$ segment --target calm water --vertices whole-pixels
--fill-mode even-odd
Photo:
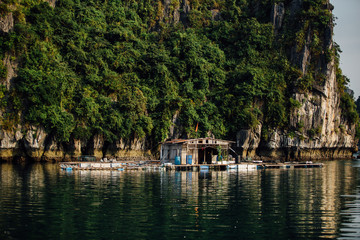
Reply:
[[[360,239],[360,161],[327,161],[322,169],[268,170],[243,172],[211,172],[207,174],[195,172],[142,172],[90,171],[68,172],[60,170],[56,164],[36,164],[22,165],[0,164],[0,239],[172,239],[319,239],[323,238],[336,239]]]

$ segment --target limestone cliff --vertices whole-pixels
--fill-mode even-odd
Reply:
[[[270,158],[286,160],[295,159],[300,160],[324,158],[349,158],[356,148],[357,142],[355,135],[355,123],[351,123],[344,115],[341,106],[341,94],[339,90],[335,57],[328,53],[333,51],[334,47],[332,36],[333,25],[331,20],[321,33],[308,26],[298,26],[303,23],[298,19],[306,1],[302,0],[277,1],[266,9],[266,21],[273,24],[274,35],[278,38],[280,43],[290,28],[296,27],[303,30],[297,32],[300,41],[288,43],[286,51],[287,57],[291,63],[299,69],[299,82],[309,74],[316,75],[319,80],[312,82],[310,87],[305,90],[300,88],[296,83],[293,87],[290,98],[299,105],[291,109],[287,127],[269,128],[261,118],[255,127],[243,129],[239,127],[236,136],[236,149],[241,156],[266,159]],[[59,142],[53,134],[47,132],[43,126],[25,123],[20,113],[16,124],[6,128],[3,123],[0,132],[0,159],[26,158],[40,160],[61,160],[74,158],[83,154],[94,155],[99,158],[105,157],[132,158],[154,158],[158,144],[150,141],[147,137],[138,138],[134,136],[130,139],[121,139],[111,143],[105,140],[101,134],[94,134],[89,140],[71,139],[67,142]],[[158,2],[158,11],[155,23],[148,29],[159,31],[160,25],[166,24],[172,25],[181,24],[183,28],[190,27],[189,16],[195,8],[192,4],[200,5],[198,1],[179,0],[177,1],[163,0]],[[20,62],[12,52],[7,52],[1,60],[6,69],[6,75],[1,83],[9,91],[13,88]],[[170,138],[191,137],[185,131],[181,121],[181,111],[175,110],[166,136]],[[0,34],[6,34],[13,31],[15,22],[14,15],[12,11],[0,17]],[[222,21],[221,5],[215,4],[207,10],[209,20]],[[262,1],[253,1],[247,17],[254,17],[263,10],[260,5]],[[323,9],[331,13],[332,7],[328,0]],[[56,7],[56,0],[48,0],[50,7]],[[320,42],[321,50],[314,52],[314,46]],[[5,114],[0,108],[0,115]],[[213,134],[208,132],[208,136]]]
[[[139,139],[125,140],[121,139],[115,143],[110,144],[103,140],[102,136],[94,135],[90,140],[84,141],[73,139],[67,143],[60,143],[50,134],[46,133],[45,129],[41,126],[28,125],[24,123],[20,123],[8,129],[1,126],[0,131],[0,159],[4,160],[21,159],[43,160],[50,161],[69,160],[85,154],[89,155],[93,155],[100,159],[104,157],[115,157],[119,159],[130,159],[134,158],[138,159],[147,158],[145,159],[153,158],[150,152],[145,145],[145,139]],[[14,87],[14,79],[16,79],[19,62],[16,56],[11,53],[6,53],[3,59],[3,64],[6,69],[6,75],[2,83],[8,91]],[[15,21],[13,12],[16,11],[16,6],[11,4],[9,12],[0,17],[0,33],[8,33],[13,31]],[[56,0],[43,0],[48,3],[53,9],[56,5]],[[180,18],[179,8],[173,19],[174,23],[178,22]],[[168,16],[169,12],[168,6],[164,10],[164,17]],[[185,11],[188,6],[185,1],[182,5]],[[171,3],[168,1],[164,3],[167,6]],[[3,116],[3,112],[0,108],[0,115]]]
[[[343,115],[340,106],[340,95],[336,76],[335,61],[333,56],[329,61],[324,60],[326,49],[333,49],[333,44],[332,33],[333,27],[330,23],[325,30],[323,38],[323,46],[325,50],[316,61],[317,70],[323,74],[324,78],[323,83],[313,85],[310,91],[304,92],[295,89],[291,97],[302,105],[297,108],[292,110],[290,114],[290,129],[297,129],[294,131],[279,129],[271,129],[269,134],[266,139],[254,141],[254,139],[259,139],[261,132],[261,123],[256,129],[243,130],[238,133],[238,141],[237,145],[241,150],[243,157],[276,158],[289,160],[294,159],[300,160],[313,159],[351,158],[353,152],[357,149],[356,145],[358,140],[355,137],[355,124],[350,123]],[[302,49],[298,50],[295,44],[290,51],[290,60],[301,69],[302,74],[306,74],[310,65],[310,60],[313,54],[310,49],[313,40],[311,29],[307,29],[304,45]],[[280,31],[284,20],[285,7],[283,3],[274,4],[271,21],[274,25],[275,32]],[[287,5],[290,18],[295,15],[301,10],[302,0],[293,0]],[[326,7],[330,12],[333,8],[329,2]]]
[[[244,159],[248,157],[264,159],[299,160],[316,159],[351,158],[353,152],[358,148],[356,147],[358,140],[355,136],[355,124],[350,122],[344,117],[340,105],[341,98],[336,76],[336,65],[334,56],[329,60],[326,56],[326,51],[332,51],[334,47],[333,38],[333,25],[331,20],[324,30],[322,37],[322,43],[323,51],[315,57],[311,49],[314,39],[314,32],[311,27],[305,28],[303,47],[299,49],[298,44],[293,44],[289,49],[288,57],[293,64],[299,68],[304,77],[310,70],[311,64],[316,66],[316,71],[324,77],[322,83],[314,83],[309,91],[303,91],[296,88],[293,89],[292,98],[302,105],[292,110],[290,114],[289,126],[285,130],[278,128],[270,129],[267,136],[263,138],[263,125],[261,121],[256,127],[249,129],[243,129],[237,132],[236,140],[237,144],[236,149]],[[274,35],[281,35],[285,24],[296,21],[297,17],[303,9],[304,0],[293,0],[291,1],[277,2],[272,6],[270,14],[270,22],[274,25]],[[322,7],[330,12],[334,9],[329,1]],[[181,123],[178,123],[178,129],[181,129]],[[257,5],[254,12],[259,11]],[[295,24],[301,24],[301,22]]]

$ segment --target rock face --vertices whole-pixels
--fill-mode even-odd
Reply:
[[[240,148],[244,150],[242,151],[241,152],[241,157],[245,158],[246,157],[250,156],[254,156],[256,155],[256,151],[260,143],[261,139],[261,133],[262,125],[260,124],[254,129],[245,129],[238,132],[237,135],[236,148],[238,149]]]
[[[54,8],[56,5],[56,0],[44,0],[49,3],[50,6]]]
[[[162,17],[158,20],[163,21],[169,23],[176,24],[180,22],[181,21],[185,26],[187,23],[187,15],[190,11],[190,4],[188,0],[179,0],[175,1],[169,0],[163,0],[162,3],[163,8],[163,12]]]
[[[140,159],[145,158],[149,159],[151,156],[150,152],[146,150],[145,139],[135,139],[128,141],[121,140],[111,146],[106,144],[101,136],[93,136],[90,140],[84,141],[73,139],[68,143],[60,143],[54,138],[46,133],[43,127],[22,125],[18,125],[11,130],[5,130],[0,128],[0,160],[24,159],[43,160],[68,160],[73,159],[84,154],[94,155],[98,158],[106,157],[129,158],[135,158]],[[9,54],[5,54],[3,61],[7,74],[5,80],[1,84],[5,85],[8,90],[11,89],[14,83],[13,80],[17,77],[18,60]],[[3,17],[0,17],[0,33],[7,33],[13,30],[14,26],[14,18],[11,11]],[[173,22],[178,22],[181,18],[181,14],[187,14],[190,9],[188,1],[182,0],[173,13]],[[172,1],[166,0],[163,2],[166,6],[164,10],[164,16],[169,14],[169,7]],[[56,0],[44,0],[52,7],[56,7]],[[0,109],[0,115],[4,114]]]
[[[42,127],[31,126],[25,127],[19,125],[17,129],[12,131],[6,131],[0,130],[0,159],[4,160],[21,159],[27,159],[51,161],[52,160],[58,161],[75,159],[82,155],[94,155],[99,159],[104,157],[111,158],[115,157],[118,159],[148,159],[152,158],[150,151],[146,150],[145,140],[136,139],[129,141],[120,140],[112,145],[106,144],[101,136],[97,135],[86,141],[72,140],[67,143],[60,143],[46,133]]]
[[[238,132],[238,147],[240,147],[243,157],[248,156],[262,158],[276,158],[286,160],[296,159],[299,160],[311,159],[346,158],[351,158],[352,152],[356,149],[355,130],[355,125],[348,122],[342,116],[342,111],[340,107],[340,96],[336,76],[335,61],[333,59],[327,63],[324,60],[324,56],[320,56],[318,64],[319,70],[325,77],[323,84],[313,86],[310,92],[303,93],[294,91],[292,98],[299,102],[301,106],[290,113],[290,128],[299,129],[293,132],[277,129],[272,129],[267,139],[257,140],[262,126],[260,125],[255,129],[242,131]],[[296,45],[291,50],[290,60],[301,69],[302,74],[306,74],[311,58],[310,46],[312,42],[310,33],[312,29],[308,29],[305,39],[305,44],[299,52]],[[271,18],[275,32],[281,28],[284,12],[284,6],[281,2],[274,5]],[[332,26],[331,23],[325,31],[324,44],[325,49],[330,49],[333,47],[332,34]],[[290,14],[292,15],[301,10],[302,0],[293,0],[290,4]],[[332,6],[328,4],[328,9],[332,10]]]
[[[282,26],[284,17],[285,17],[285,8],[284,3],[275,3],[273,6],[271,14],[271,21],[274,26],[274,30],[275,36],[279,30]]]
[[[355,126],[348,123],[342,116],[340,105],[340,96],[337,84],[334,58],[330,61],[324,61],[324,56],[320,56],[318,64],[319,70],[324,76],[324,82],[319,85],[314,85],[311,91],[304,93],[294,90],[292,98],[302,105],[291,111],[289,121],[290,129],[298,129],[294,131],[271,128],[266,138],[262,136],[263,126],[261,122],[253,129],[244,129],[237,132],[236,147],[242,157],[268,158],[288,160],[292,159],[349,158],[356,147],[355,137]],[[44,128],[37,126],[17,125],[13,130],[0,130],[0,159],[27,158],[39,160],[69,160],[84,154],[94,155],[98,158],[106,157],[148,159],[152,157],[145,139],[120,140],[111,144],[105,141],[102,136],[96,135],[86,141],[74,139],[67,143],[60,143],[50,135],[45,132]],[[162,15],[157,21],[172,24],[182,22],[186,27],[187,23],[187,16],[191,10],[191,0],[161,0]],[[302,10],[303,0],[294,0],[283,2],[276,1],[270,13],[270,21],[274,26],[275,35],[279,34],[284,25],[286,14],[291,18]],[[310,27],[305,33],[305,43],[300,50],[295,44],[289,51],[289,60],[298,67],[303,75],[307,73],[309,64],[312,58],[311,49],[312,39]],[[7,89],[11,89],[18,66],[18,61],[6,53],[3,62],[7,70],[6,81],[3,82]],[[172,138],[186,137],[183,133],[178,111],[173,117],[168,136]],[[0,32],[7,33],[13,29],[14,25],[13,13],[9,13],[0,18]],[[332,38],[332,28],[331,23],[325,31],[325,35],[323,40],[324,48],[331,49],[333,45]],[[212,20],[221,21],[221,11],[217,9],[211,9]],[[47,0],[50,6],[55,7],[57,0]],[[328,2],[327,7],[331,11],[332,7]]]
[[[7,73],[4,85],[5,85],[7,89],[10,89],[13,83],[12,84],[13,79],[17,76],[17,73],[16,73],[18,65],[18,61],[15,59],[14,61],[9,54],[6,54],[3,62],[6,69]]]
[[[14,25],[14,20],[13,15],[11,12],[9,13],[3,17],[0,17],[0,31],[7,33],[11,30],[13,29]]]
[[[329,65],[329,74],[325,83],[320,92],[316,90],[307,94],[295,93],[293,97],[302,104],[300,108],[293,111],[290,117],[290,124],[295,128],[301,126],[301,130],[292,135],[287,132],[276,129],[270,134],[268,142],[265,142],[263,148],[258,152],[260,156],[271,156],[289,159],[320,158],[336,158],[351,157],[351,149],[356,149],[356,143],[353,136],[355,135],[354,126],[349,125],[345,120],[341,118],[340,97],[336,90],[337,84],[334,69]]]

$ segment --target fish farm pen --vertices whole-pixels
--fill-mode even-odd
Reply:
[[[256,163],[251,163],[229,164],[187,164],[183,165],[163,164],[157,163],[153,161],[151,163],[147,162],[138,163],[134,162],[120,162],[112,163],[90,162],[66,162],[60,163],[60,168],[66,170],[115,170],[119,171],[130,170],[151,170],[182,171],[201,171],[212,170],[216,171],[235,170],[250,170],[273,169],[284,169],[307,168],[318,168],[323,167],[323,163]]]
[[[197,138],[195,139],[175,139],[166,141],[161,143],[160,156],[160,160],[134,161],[125,161],[114,158],[109,159],[105,158],[98,161],[94,156],[82,156],[72,162],[64,162],[60,163],[60,168],[67,170],[117,170],[121,171],[128,170],[156,170],[179,171],[202,171],[213,170],[217,171],[232,170],[246,170],[269,169],[283,169],[306,168],[311,168],[322,167],[323,163],[313,163],[309,161],[305,162],[287,162],[283,163],[279,162],[274,163],[258,161],[250,161],[246,158],[244,162],[240,162],[240,158],[230,146],[235,142],[212,138]]]

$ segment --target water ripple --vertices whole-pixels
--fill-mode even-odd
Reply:
[[[359,191],[354,195],[342,195],[342,196],[345,200],[345,205],[344,209],[340,213],[343,218],[344,219],[342,225],[341,223],[340,231],[341,235],[339,239],[346,239],[351,240],[356,239],[360,239],[360,193]]]
[[[204,174],[197,172],[141,172],[77,171],[70,173],[62,172],[51,165],[35,165],[26,169],[18,169],[11,165],[0,165],[0,239],[121,239],[177,239],[181,238],[202,239],[311,239],[327,238],[354,239],[359,238],[360,212],[360,194],[355,194],[359,175],[349,162],[334,161],[328,163],[323,169],[302,169],[237,172],[211,172]]]

